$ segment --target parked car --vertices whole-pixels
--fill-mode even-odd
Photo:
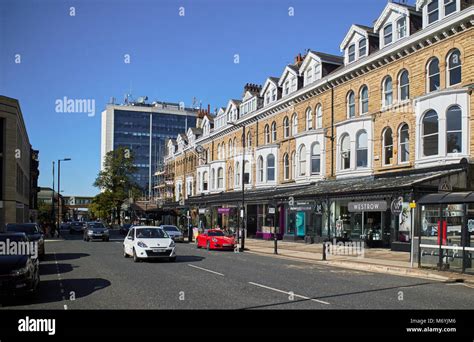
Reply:
[[[122,224],[120,227],[119,231],[121,235],[127,235],[129,230],[132,226],[132,224]]]
[[[60,225],[60,230],[66,230],[70,228],[71,222],[62,222]]]
[[[109,241],[109,232],[108,228],[105,227],[103,223],[97,222],[88,222],[85,227],[84,230],[84,234],[83,239],[88,242],[95,239],[99,239],[103,241]]]
[[[35,256],[28,254],[0,254],[0,295],[4,296],[7,295],[35,295],[38,290],[40,282],[39,267],[39,260]],[[0,241],[4,244],[14,242],[22,242],[26,243],[30,241],[25,233],[17,232],[0,233]]]
[[[39,259],[42,260],[44,259],[45,253],[44,235],[37,223],[6,223],[6,232],[16,232],[25,233],[27,237],[30,241],[36,242],[37,244]]]
[[[176,242],[184,242],[184,236],[183,234],[176,226],[172,225],[161,225],[159,227],[165,230],[172,239]]]
[[[199,235],[198,235],[196,243],[197,248],[205,247],[209,250],[233,250],[236,245],[235,238],[232,236],[226,236],[222,230],[218,229],[210,229]]]
[[[84,222],[74,221],[75,222],[71,222],[69,229],[70,234],[79,233],[83,233],[84,229],[85,222],[84,224]]]
[[[124,257],[133,257],[134,262],[137,262],[143,259],[151,259],[164,258],[170,261],[176,261],[176,247],[175,243],[164,229],[152,226],[132,226],[123,243],[123,253]]]

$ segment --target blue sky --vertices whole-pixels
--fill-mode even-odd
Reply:
[[[194,0],[190,1],[168,0],[69,0],[38,0],[34,1],[2,0],[0,4],[0,94],[19,99],[32,146],[40,151],[40,186],[51,186],[52,180],[51,162],[60,158],[69,157],[73,160],[61,165],[61,187],[65,194],[94,195],[98,191],[92,185],[100,166],[100,113],[112,95],[120,102],[131,87],[134,98],[146,94],[150,100],[183,101],[189,106],[195,96],[206,107],[209,102],[212,108],[226,105],[229,98],[239,98],[246,82],[262,84],[268,76],[280,76],[285,65],[292,62],[295,56],[309,49],[340,55],[339,46],[352,23],[371,25],[384,8],[386,0],[280,0]],[[96,115],[91,117],[84,113],[56,113],[55,101],[64,97],[75,99],[95,99]],[[130,64],[123,63],[125,54],[130,55]],[[234,54],[239,54],[240,64],[234,64]],[[19,53],[22,63],[15,63],[15,57]],[[75,16],[70,15],[70,6],[75,7]],[[179,16],[180,6],[184,7],[185,15]],[[294,7],[294,16],[289,16],[289,7]]]

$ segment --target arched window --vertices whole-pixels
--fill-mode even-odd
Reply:
[[[367,39],[365,38],[361,38],[363,39],[359,40],[359,58],[364,57],[366,55],[367,51],[366,46],[367,48]]]
[[[446,115],[446,143],[447,153],[462,153],[462,112],[460,107],[456,105],[449,108]]]
[[[253,147],[252,146],[252,139],[251,132],[248,132],[247,135],[246,147],[249,148]]]
[[[240,186],[241,178],[241,167],[239,162],[236,162],[235,167],[235,187]]]
[[[408,124],[405,123],[400,126],[398,135],[399,137],[399,144],[398,148],[399,154],[399,162],[401,163],[405,163],[409,161],[409,128]]]
[[[350,148],[350,138],[348,134],[344,134],[341,138],[340,149],[340,154],[341,170],[345,170],[350,168],[351,153]]]
[[[228,143],[229,149],[229,157],[233,157],[234,152],[233,147],[233,143],[231,138]]]
[[[384,37],[384,45],[388,45],[388,44],[392,43],[393,34],[392,29],[392,24],[388,24],[388,25],[384,27],[383,31]]]
[[[203,191],[202,190],[201,186],[202,182],[202,177],[200,172],[198,172],[196,182],[196,187],[199,192]]]
[[[277,138],[277,126],[275,121],[273,121],[271,125],[271,132],[272,142],[276,142]]]
[[[323,126],[322,108],[321,104],[318,104],[316,107],[316,129],[322,128]]]
[[[459,50],[455,49],[449,54],[447,59],[448,75],[447,80],[448,86],[452,86],[461,83],[462,74],[461,55]]]
[[[384,79],[383,86],[383,105],[386,106],[392,105],[393,101],[393,97],[392,78],[389,76],[388,76]]]
[[[348,51],[348,61],[349,63],[354,61],[355,59],[355,51],[356,49],[355,44],[353,44],[349,46]]]
[[[423,156],[431,156],[439,154],[438,150],[439,138],[438,134],[439,130],[438,123],[438,116],[437,112],[433,110],[429,110],[424,116],[422,120],[422,146]]]
[[[287,117],[286,115],[283,121],[284,138],[288,138],[290,135],[290,127],[288,115]]]
[[[260,155],[257,162],[257,166],[258,180],[259,182],[263,182],[264,181],[263,177],[264,173],[263,157],[261,156]]]
[[[294,179],[296,175],[296,153],[294,150],[291,155],[291,178]]]
[[[383,138],[383,165],[391,165],[393,162],[393,139],[392,128],[388,127],[384,130],[382,140]]]
[[[313,127],[313,121],[312,112],[311,108],[307,108],[306,113],[305,111],[306,121],[306,130],[311,130]]]
[[[292,117],[292,135],[296,135],[298,132],[298,118],[297,113],[294,113]]]
[[[264,136],[265,144],[269,144],[270,142],[270,131],[269,126],[267,123],[264,128]]]
[[[234,155],[238,154],[237,153],[237,141],[235,137],[234,137],[233,141],[233,145],[232,143],[233,147]]]
[[[311,174],[313,175],[320,174],[321,170],[321,152],[320,145],[318,142],[314,142],[311,148]]]
[[[215,189],[215,169],[212,169],[211,172],[211,189]]]
[[[289,180],[290,176],[290,163],[289,156],[286,152],[283,157],[284,171],[284,180]]]
[[[428,64],[427,68],[428,82],[428,92],[437,91],[440,87],[440,76],[439,61],[437,58],[433,58]]]
[[[356,144],[356,167],[361,168],[367,167],[368,165],[368,143],[367,132],[364,130],[362,130],[357,133]]]
[[[220,152],[220,144],[218,144],[217,147],[217,158],[218,160],[221,159]]]
[[[250,182],[250,170],[251,166],[249,161],[245,161],[244,166],[244,184],[249,184]]]
[[[348,118],[352,118],[355,117],[355,95],[353,91],[350,91],[347,96],[347,116]]]
[[[409,93],[409,74],[407,70],[403,70],[399,75],[399,85],[398,90],[399,96],[399,100],[402,101],[408,100],[410,96]]]
[[[273,154],[269,154],[267,157],[267,181],[275,181],[275,158]]]
[[[233,179],[233,171],[232,167],[229,167],[228,170],[227,185],[229,189],[232,189],[234,187],[233,182],[234,184]]]
[[[299,150],[299,175],[301,176],[305,176],[306,174],[306,149],[305,145],[301,145],[300,149]]]
[[[360,92],[360,115],[367,114],[369,110],[369,97],[368,88],[365,84],[361,89]]]
[[[224,172],[222,167],[219,167],[217,173],[217,187],[218,189],[222,189],[224,186]]]

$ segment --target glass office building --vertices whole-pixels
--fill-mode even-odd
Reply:
[[[153,196],[153,175],[162,162],[166,151],[166,143],[168,138],[174,138],[180,133],[185,132],[188,127],[196,127],[196,110],[185,108],[177,104],[165,103],[155,103],[151,105],[108,105],[106,110],[102,112],[101,155],[102,164],[106,153],[119,147],[129,148],[134,154],[134,160],[137,171],[134,176],[135,181],[143,190],[144,196]]]

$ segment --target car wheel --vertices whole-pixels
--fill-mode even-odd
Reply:
[[[107,239],[106,237],[106,242],[109,242],[109,238],[110,240],[109,236]]]
[[[208,241],[206,247],[206,248],[209,252],[211,248],[210,247],[210,241]]]
[[[139,262],[139,259],[136,254],[135,249],[133,249],[133,261],[135,262]]]
[[[171,262],[175,262],[176,260],[176,256],[172,257],[170,257],[169,260]]]

